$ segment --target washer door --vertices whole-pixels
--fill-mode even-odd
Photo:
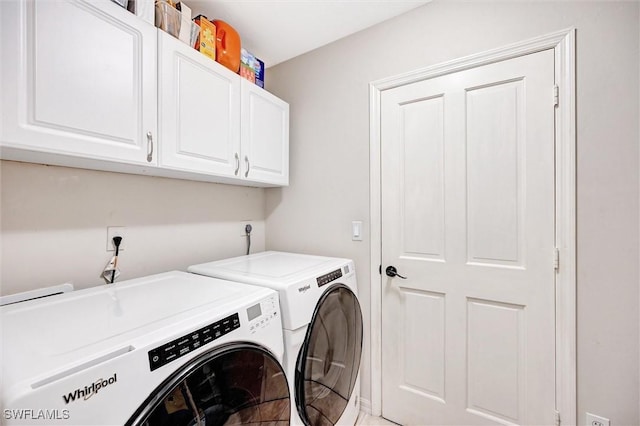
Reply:
[[[334,284],[320,299],[314,313],[296,364],[295,382],[296,402],[298,412],[305,425],[333,425],[337,424],[349,401],[355,386],[360,364],[363,335],[361,310],[356,295],[344,284]]]
[[[200,425],[262,424],[266,423],[289,424],[290,414],[290,402],[288,386],[284,371],[275,358],[265,349],[253,344],[231,344],[204,354],[183,367],[157,388],[127,424],[148,426],[157,425],[185,426]]]

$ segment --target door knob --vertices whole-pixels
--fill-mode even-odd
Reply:
[[[396,276],[402,279],[406,279],[406,277],[399,274],[395,266],[388,266],[385,271],[386,275],[393,278],[393,277],[397,277]]]

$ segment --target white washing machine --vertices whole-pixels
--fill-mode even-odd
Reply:
[[[363,335],[361,310],[357,297],[357,285],[354,263],[350,260],[270,251],[192,266],[187,269],[193,273],[272,288],[279,292],[285,343],[285,363],[291,395],[295,397],[295,405],[292,409],[291,424],[320,425],[354,425],[359,412],[359,369],[361,357]]]
[[[1,386],[2,424],[127,425],[214,425],[271,422],[288,423],[290,414],[289,390],[282,364],[283,339],[277,293],[272,290],[179,272],[161,274],[0,307],[2,369]]]

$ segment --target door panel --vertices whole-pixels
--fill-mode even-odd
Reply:
[[[520,387],[525,383],[524,368],[525,363],[524,342],[524,306],[502,304],[490,301],[467,299],[467,323],[468,371],[467,384],[469,409],[490,416],[497,415],[509,421],[518,422],[519,414],[522,410],[520,396],[524,394],[524,389]]]
[[[444,147],[444,96],[437,96],[427,99],[421,99],[400,106],[401,122],[403,137],[404,173],[402,177],[408,190],[404,195],[402,203],[404,211],[400,214],[404,218],[401,233],[404,238],[402,246],[405,256],[415,256],[433,259],[444,259],[444,163],[443,159]]]
[[[405,310],[401,327],[403,340],[402,345],[411,349],[404,352],[401,370],[403,374],[401,386],[407,390],[443,402],[445,398],[445,369],[445,300],[443,294],[402,289],[405,300]]]
[[[156,29],[111,1],[1,1],[3,19],[2,32],[3,93],[2,102],[2,145],[45,152],[139,164],[155,163],[155,159],[147,160],[150,140],[156,134]]]
[[[468,262],[517,265],[522,253],[523,191],[522,157],[517,154],[523,152],[523,134],[524,126],[522,114],[523,110],[523,79],[516,82],[502,83],[488,87],[466,91],[467,171]]]
[[[237,75],[163,31],[158,31],[160,76],[159,74],[161,149],[160,163],[163,167],[231,177],[235,176],[239,177],[240,159],[240,83]]]
[[[289,179],[289,105],[280,99],[245,79],[241,79],[241,120],[243,124],[241,131],[242,160],[243,164],[242,170],[243,176],[249,180],[279,185],[288,185]]]
[[[402,424],[551,424],[554,420],[555,359],[554,182],[554,54],[550,50],[390,89],[382,93],[382,242],[383,268],[393,264],[406,279],[384,277],[382,293],[382,338],[383,416]]]

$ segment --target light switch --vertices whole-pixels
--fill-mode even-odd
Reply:
[[[363,240],[362,236],[363,228],[363,222],[361,221],[352,221],[352,240],[355,241],[361,241]]]

